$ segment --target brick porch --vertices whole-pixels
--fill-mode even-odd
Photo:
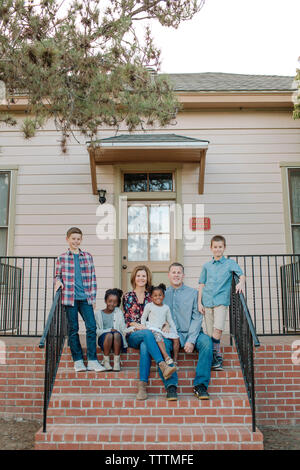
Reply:
[[[124,448],[175,449],[227,449],[262,448],[262,436],[259,430],[255,433],[251,433],[251,414],[236,353],[230,346],[228,337],[224,336],[225,368],[224,372],[213,372],[209,390],[211,397],[209,402],[200,402],[191,394],[193,373],[196,362],[194,355],[180,353],[179,402],[168,402],[165,398],[164,390],[155,369],[152,370],[148,389],[149,399],[145,402],[135,401],[138,355],[133,351],[123,358],[122,371],[118,374],[111,372],[97,374],[93,372],[77,374],[73,371],[70,353],[65,347],[49,408],[47,433],[38,432],[36,436],[36,448],[91,448],[120,449]],[[255,360],[257,425],[294,425],[300,423],[300,366],[291,362],[291,343],[300,337],[260,337],[261,347],[256,351]],[[1,337],[1,350],[6,349],[0,356],[0,416],[41,420],[43,402],[44,352],[38,348],[38,338],[19,338]]]

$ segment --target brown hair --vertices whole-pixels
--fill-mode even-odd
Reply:
[[[149,290],[152,284],[152,275],[150,270],[147,266],[143,265],[139,265],[134,268],[131,274],[131,278],[130,279],[132,287],[135,288],[136,286],[135,280],[137,272],[140,271],[145,271],[147,276],[146,290],[150,291]]]
[[[75,227],[71,227],[73,228],[68,229],[67,234],[67,238],[68,238],[73,234],[80,234],[82,237],[82,232],[79,228]]]
[[[225,238],[221,235],[215,235],[211,240],[210,246],[211,248],[214,241],[217,242],[222,242],[224,243],[224,247],[226,247],[226,242]]]
[[[181,267],[183,274],[184,272],[184,267],[181,263],[177,262],[172,263],[169,267],[169,273],[170,271],[173,266],[176,267]]]

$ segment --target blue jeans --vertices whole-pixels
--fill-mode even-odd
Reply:
[[[198,360],[196,368],[196,373],[193,385],[195,386],[200,384],[204,384],[207,388],[209,384],[211,375],[211,367],[213,354],[212,351],[212,341],[210,337],[201,331],[198,336],[196,340],[195,347],[198,353]],[[178,386],[178,377],[176,371],[167,382],[162,377],[161,371],[159,371],[161,377],[164,382],[166,388],[170,385]],[[173,344],[171,340],[164,338],[165,345],[169,356],[170,356],[173,348]]]
[[[139,366],[140,374],[140,380],[147,383],[150,374],[151,360],[152,357],[157,364],[164,360],[159,348],[151,331],[146,329],[143,330],[138,330],[129,334],[127,338],[128,346],[136,349],[140,349],[140,362]]]
[[[74,306],[65,306],[68,323],[68,343],[70,347],[73,361],[83,360],[83,354],[78,333],[79,329],[78,316],[78,312],[79,312],[84,321],[86,329],[87,356],[88,360],[97,360],[96,349],[96,324],[92,305],[88,304],[87,300],[74,300]]]

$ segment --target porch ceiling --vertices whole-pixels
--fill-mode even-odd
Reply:
[[[96,165],[110,165],[126,163],[136,163],[140,162],[147,163],[163,162],[174,163],[199,163],[199,194],[203,194],[204,188],[205,162],[209,141],[192,138],[174,134],[133,134],[129,135],[120,135],[115,137],[111,137],[93,142],[88,148],[90,159],[90,163],[93,194],[97,194]]]

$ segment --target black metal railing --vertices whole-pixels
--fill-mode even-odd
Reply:
[[[39,344],[40,349],[45,347],[45,367],[44,390],[43,421],[43,432],[46,432],[46,427],[47,411],[57,372],[67,333],[67,328],[66,317],[64,307],[61,302],[61,288],[56,293],[46,324],[45,329]]]
[[[300,331],[300,257],[294,258],[291,263],[280,267],[281,282],[282,290],[282,303],[283,325],[283,331],[288,333],[291,332]]]
[[[6,332],[8,331],[18,333],[20,324],[21,300],[22,271],[19,267],[11,266],[0,261],[0,332]]]
[[[273,335],[300,334],[300,254],[287,255],[230,255],[229,258],[235,259],[241,266],[246,276],[245,297],[258,336],[265,335]],[[19,336],[41,336],[45,327],[46,318],[54,298],[55,257],[0,257],[0,335]]]
[[[252,413],[252,429],[254,433],[256,429],[255,404],[254,364],[254,347],[260,346],[260,345],[243,293],[236,293],[236,285],[239,281],[237,276],[233,275],[231,295],[230,313],[229,317],[230,323],[230,341],[232,345],[232,337],[235,343],[241,367]]]
[[[49,312],[54,296],[55,257],[11,257],[0,257],[0,335],[15,336],[41,336],[45,327],[47,313]]]
[[[245,292],[245,299],[250,312],[255,329],[258,336],[283,335],[291,334],[295,335],[300,334],[300,268],[299,270],[300,257],[299,253],[278,255],[231,255],[227,257],[235,260],[243,270],[246,277]]]

